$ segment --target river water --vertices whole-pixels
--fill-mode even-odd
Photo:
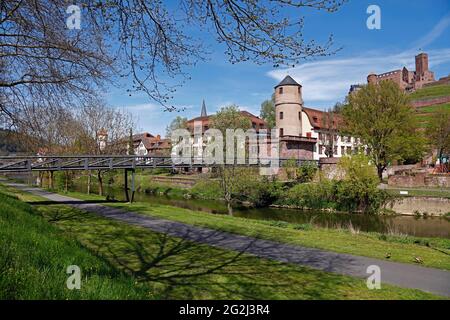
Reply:
[[[370,215],[350,213],[333,213],[318,211],[294,209],[272,208],[236,208],[234,211],[234,216],[254,219],[265,220],[284,221],[298,224],[311,223],[322,227],[335,228],[347,227],[351,224],[355,229],[368,232],[372,231],[376,232],[387,233],[393,232],[397,234],[405,234],[422,237],[439,237],[450,238],[450,218],[446,217],[421,217],[397,215],[398,216],[388,216]],[[227,214],[227,210],[225,205],[222,201],[191,199],[186,199],[182,197],[177,197],[161,195],[153,195],[144,193],[136,192],[134,200],[138,202],[146,202],[156,204],[162,204],[194,210],[207,212],[213,214]],[[122,190],[110,189],[107,192],[118,200],[124,200],[125,196]],[[85,192],[85,186],[78,186],[73,189],[76,191]]]

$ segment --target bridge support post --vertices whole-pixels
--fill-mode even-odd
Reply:
[[[130,202],[132,203],[134,201],[135,187],[135,171],[136,170],[132,169],[131,184],[131,198]]]
[[[130,202],[128,191],[128,169],[124,169],[124,189],[126,202]]]
[[[49,187],[52,191],[54,188],[54,172],[55,171],[51,170],[49,172],[49,181],[48,185],[49,183]]]

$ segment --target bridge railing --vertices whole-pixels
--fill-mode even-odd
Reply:
[[[123,169],[152,168],[189,168],[214,167],[222,164],[213,162],[210,158],[192,157],[177,157],[173,158],[169,156],[152,156],[130,155],[51,155],[47,156],[0,156],[0,172],[18,172],[41,171],[80,170],[104,170]],[[234,163],[225,163],[225,165],[252,166],[259,167],[282,166],[288,161],[293,161],[286,158],[250,158],[240,159],[235,159]],[[295,164],[300,165],[305,162],[314,160],[304,160],[298,159]]]

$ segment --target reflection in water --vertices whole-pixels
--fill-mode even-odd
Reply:
[[[323,227],[333,228],[346,227],[350,224],[356,229],[367,232],[378,232],[385,233],[392,232],[413,235],[423,237],[441,237],[450,238],[450,219],[442,217],[419,218],[412,216],[384,216],[342,213],[332,213],[319,211],[292,209],[270,208],[237,208],[233,211],[235,216],[253,219],[284,221],[298,224],[311,223]],[[160,195],[152,195],[136,192],[134,200],[138,202],[145,202],[168,205],[216,214],[227,214],[227,210],[225,204],[219,201],[192,199],[185,199],[181,197],[172,197]],[[123,191],[109,188],[108,193],[118,200],[124,200],[124,196]],[[75,191],[85,192],[85,186],[76,186]]]

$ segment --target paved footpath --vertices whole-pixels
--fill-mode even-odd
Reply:
[[[309,267],[325,271],[362,278],[366,278],[370,275],[366,273],[368,265],[378,265],[381,270],[381,281],[402,287],[414,288],[440,295],[450,297],[450,272],[411,264],[398,263],[371,258],[331,252],[323,250],[304,247],[265,240],[210,229],[144,215],[98,204],[85,202],[81,200],[53,193],[40,189],[27,186],[23,184],[7,183],[12,187],[29,192],[55,202],[62,202],[71,206],[108,218],[150,229],[150,230],[221,248],[242,251],[260,257]]]

